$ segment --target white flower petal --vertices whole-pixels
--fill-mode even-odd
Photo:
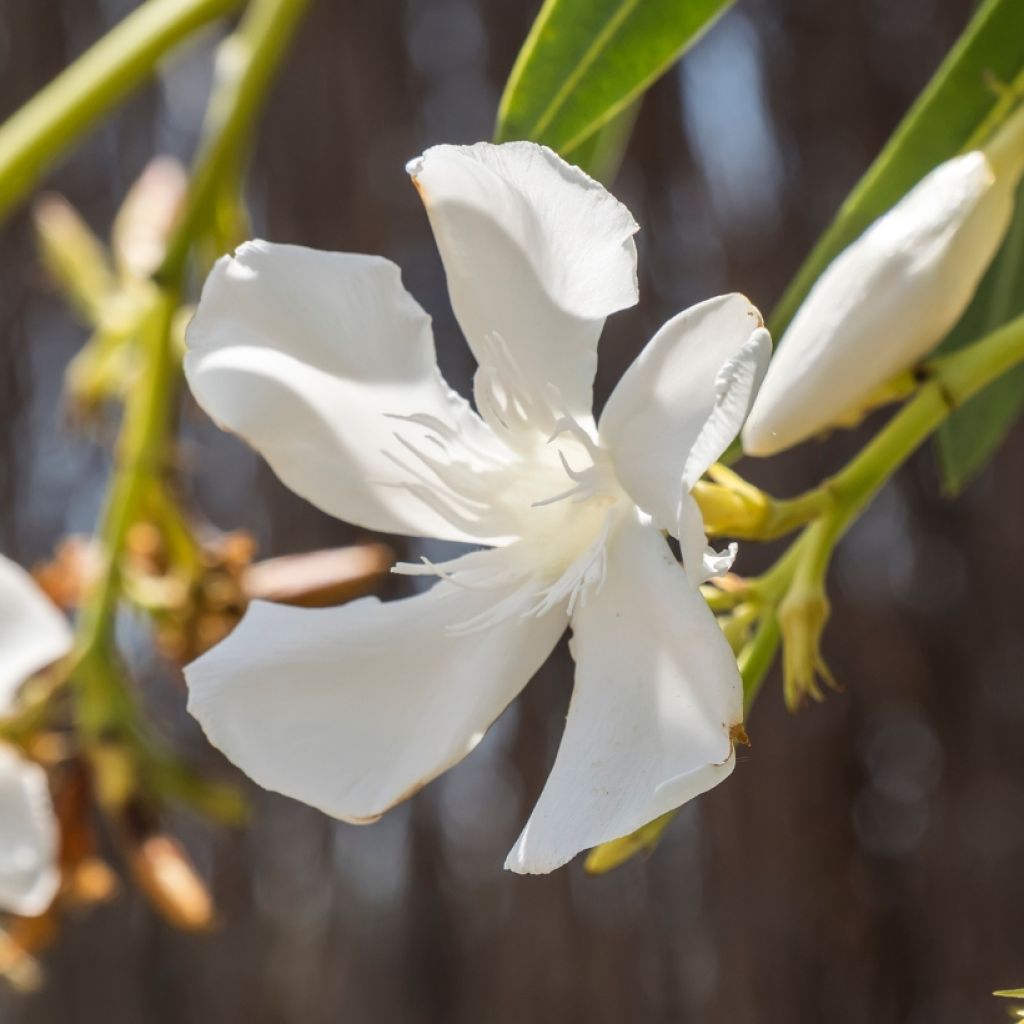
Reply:
[[[468,754],[546,658],[568,622],[563,608],[538,618],[510,615],[488,628],[462,632],[457,630],[509,598],[509,589],[468,589],[441,582],[425,594],[383,604],[372,598],[330,609],[302,609],[255,602],[231,636],[185,670],[190,690],[189,710],[201,723],[211,742],[260,785],[303,801],[343,820],[359,823],[372,821]],[[503,550],[486,553],[499,561]]]
[[[731,570],[738,553],[738,546],[737,542],[730,542],[722,552],[708,546],[705,552],[703,560],[703,572],[701,582],[705,582],[709,579],[725,575]]]
[[[619,837],[714,786],[728,776],[734,765],[731,730],[742,718],[742,686],[734,658],[709,608],[678,565],[654,525],[631,520],[622,525],[610,545],[605,586],[574,613],[572,649],[577,663],[576,683],[565,731],[554,767],[530,820],[505,864],[519,873],[543,873],[561,866],[582,850]]]
[[[59,886],[59,872],[57,866],[58,830],[50,796],[46,774],[40,766],[24,758],[12,747],[0,743],[0,909],[26,916],[36,916],[47,909]]]
[[[835,259],[818,280],[784,334],[743,432],[743,447],[748,454],[766,456],[785,449],[850,417],[870,394],[929,353],[960,318],[1005,234],[1013,209],[1013,181],[996,179],[983,153],[973,152],[941,164]]]
[[[723,575],[730,570],[738,552],[738,544],[730,543],[725,550],[720,552],[708,545],[702,514],[697,502],[690,493],[684,492],[681,499],[678,529],[674,532],[679,542],[683,565],[692,585],[698,586],[713,577]]]
[[[18,690],[28,677],[67,654],[72,646],[72,632],[66,619],[43,592],[28,573],[14,562],[0,555],[0,715],[10,713]]]
[[[677,315],[660,329],[619,381],[602,414],[599,433],[613,457],[619,479],[637,503],[653,516],[659,527],[676,532],[681,497],[726,448],[739,431],[769,362],[771,343],[757,310],[743,295],[733,294],[707,300]]]
[[[497,335],[513,355],[520,371],[542,394],[549,383],[557,387],[567,411],[576,417],[589,417],[598,337],[606,316],[637,302],[635,232],[638,227],[627,209],[597,183],[544,147],[523,141],[498,146],[482,143],[470,147],[436,146],[407,167],[426,207],[445,268],[452,306],[467,339],[481,365],[489,364],[489,339]]]
[[[218,262],[206,283],[197,312],[189,328],[185,372],[195,397],[216,422],[253,444],[289,488],[332,515],[367,528],[463,541],[494,540],[504,535],[479,503],[468,504],[415,454],[422,449],[443,461],[458,461],[463,473],[481,472],[489,459],[501,457],[496,441],[466,402],[447,387],[437,368],[429,318],[402,286],[397,266],[379,257],[324,252],[252,241]],[[429,438],[439,430],[450,433],[444,453]],[[412,442],[413,451],[396,434]],[[416,423],[400,417],[421,417]]]

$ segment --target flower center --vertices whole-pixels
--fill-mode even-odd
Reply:
[[[492,336],[474,382],[477,409],[500,446],[500,453],[474,444],[471,463],[450,457],[449,450],[473,444],[473,440],[419,416],[409,419],[431,431],[430,439],[446,451],[439,458],[425,453],[422,446],[403,440],[405,447],[444,484],[444,494],[419,495],[432,503],[444,501],[447,514],[483,514],[505,524],[511,541],[495,549],[476,551],[442,563],[398,564],[393,571],[409,575],[435,575],[457,586],[490,591],[507,590],[507,595],[469,622],[456,627],[457,631],[476,630],[512,616],[540,615],[564,603],[570,614],[592,589],[602,586],[606,570],[606,541],[617,517],[630,504],[615,476],[610,458],[587,427],[565,409],[557,389],[550,385],[542,396],[523,382],[500,337]]]

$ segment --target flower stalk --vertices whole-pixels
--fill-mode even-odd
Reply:
[[[94,756],[98,790],[109,806],[121,805],[129,796],[118,780],[125,776],[124,753],[143,777],[167,795],[191,795],[210,804],[212,810],[235,814],[231,801],[205,787],[201,793],[180,768],[144,738],[138,712],[117,659],[113,634],[116,612],[124,591],[121,562],[132,526],[140,519],[153,495],[166,496],[165,478],[170,454],[180,363],[174,330],[190,254],[225,177],[240,165],[252,125],[273,76],[308,0],[253,0],[237,32],[222,44],[218,65],[218,80],[209,108],[206,139],[196,160],[182,214],[171,235],[162,263],[154,274],[153,305],[141,321],[138,380],[127,393],[106,508],[98,530],[103,562],[98,578],[82,606],[78,624],[77,655],[71,673],[75,685],[76,713],[84,742]]]
[[[826,485],[789,499],[774,498],[748,482],[728,467],[717,463],[707,471],[712,481],[698,481],[691,492],[700,508],[708,536],[727,536],[742,540],[772,540],[790,533],[828,511],[835,504],[835,497]]]
[[[222,44],[217,55],[215,88],[208,107],[203,143],[196,161],[183,213],[169,241],[163,262],[154,275],[156,283],[172,289],[181,285],[188,256],[220,194],[223,184],[237,180],[234,172],[243,162],[253,122],[264,102],[269,86],[310,0],[252,0],[237,31]]]

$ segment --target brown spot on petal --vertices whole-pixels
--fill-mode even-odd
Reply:
[[[734,746],[739,745],[750,747],[751,742],[742,722],[738,722],[730,728],[730,740]]]
[[[758,307],[751,301],[747,295],[741,292],[737,292],[737,294],[747,302],[751,310],[750,314],[756,321],[758,327],[764,327],[764,319]]]

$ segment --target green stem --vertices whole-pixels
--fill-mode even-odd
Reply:
[[[773,663],[781,641],[781,633],[777,615],[777,608],[787,593],[793,577],[799,566],[803,549],[806,545],[807,531],[805,531],[787,549],[771,568],[749,585],[761,607],[761,619],[753,637],[738,655],[738,664],[743,683],[744,705],[744,715],[749,712]]]
[[[777,616],[774,609],[768,609],[764,615],[752,639],[739,655],[738,663],[743,684],[743,696],[744,716],[748,714],[760,691],[763,682],[774,661],[779,645],[781,637]]]
[[[121,586],[120,562],[130,527],[135,523],[149,483],[161,476],[171,428],[173,365],[170,326],[178,300],[177,292],[160,292],[153,311],[143,327],[142,348],[143,358],[140,378],[129,392],[115,454],[115,466],[105,512],[99,532],[103,562],[101,573],[81,610],[78,625],[79,659],[74,672],[77,699],[76,714],[86,742],[102,741],[108,733],[135,720],[135,710],[113,653],[113,633]]]
[[[806,535],[806,531],[793,542],[771,568],[750,584],[757,598],[763,605],[770,606],[777,605],[785,595],[802,554]]]
[[[129,15],[0,126],[0,218],[27,193],[58,156],[151,73],[159,58],[194,31],[240,6],[243,0],[150,0]]]
[[[760,538],[769,540],[781,537],[827,512],[835,504],[835,496],[826,485],[789,499],[776,499],[768,508],[768,513]]]
[[[174,355],[172,350],[170,325],[178,303],[178,292],[164,291],[159,293],[154,309],[143,328],[143,355],[141,377],[129,392],[115,454],[115,466],[105,511],[99,531],[104,562],[99,578],[82,609],[79,621],[80,645],[86,652],[109,641],[119,590],[119,559],[149,481],[161,475],[170,428]]]
[[[837,540],[899,466],[958,408],[1024,359],[1024,316],[1020,316],[969,347],[927,363],[926,370],[929,378],[916,395],[858,455],[825,485],[835,494],[836,508],[827,518],[831,525],[828,533]]]
[[[730,612],[747,600],[749,594],[748,590],[736,591],[725,591],[717,589],[708,584],[701,587],[701,592],[710,609],[716,613]]]
[[[253,0],[237,32],[222,44],[217,57],[217,83],[207,111],[204,144],[198,156],[185,209],[169,242],[163,262],[153,278],[160,284],[181,282],[191,246],[215,204],[221,182],[239,165],[255,115],[262,105],[271,80],[290,42],[299,20],[308,6],[309,0]]]
[[[236,167],[267,88],[308,0],[252,0],[242,24],[218,52],[218,78],[206,121],[206,138],[195,161],[184,212],[176,225],[164,261],[154,276],[158,286],[154,309],[144,328],[141,378],[128,393],[116,453],[116,464],[104,514],[98,530],[104,561],[98,581],[83,606],[78,625],[79,662],[75,672],[79,704],[78,715],[86,738],[101,739],[110,732],[137,734],[137,710],[127,693],[113,648],[113,624],[122,589],[120,563],[128,532],[139,517],[151,485],[161,486],[170,445],[178,374],[173,327],[184,284],[188,256],[221,184],[221,176]]]

